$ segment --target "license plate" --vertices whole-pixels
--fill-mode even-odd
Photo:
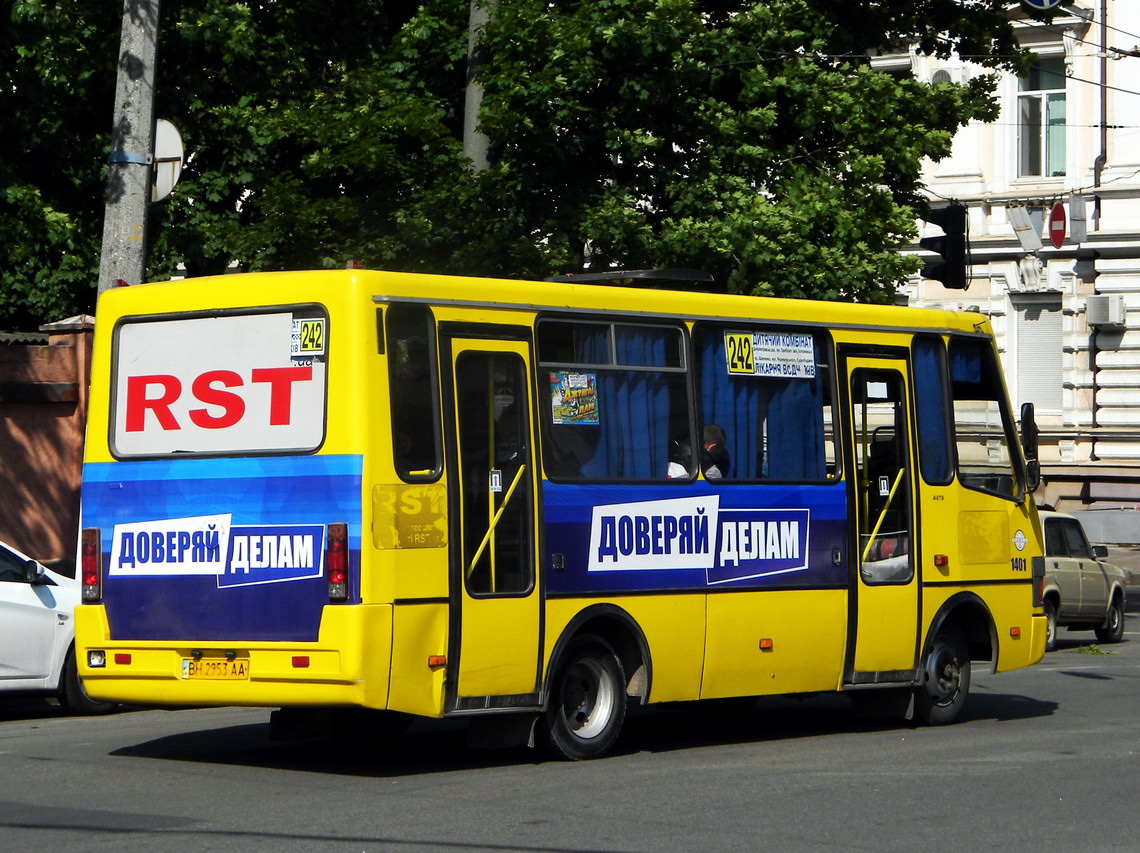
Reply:
[[[182,678],[193,680],[249,680],[249,659],[243,659],[227,660],[223,659],[182,659]]]

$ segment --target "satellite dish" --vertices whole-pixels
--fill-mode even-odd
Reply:
[[[163,119],[158,119],[155,124],[154,167],[151,201],[159,201],[168,196],[179,180],[184,158],[184,151],[181,136],[173,124]]]

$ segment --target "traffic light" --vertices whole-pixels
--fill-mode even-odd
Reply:
[[[922,277],[942,282],[943,286],[950,289],[967,289],[969,285],[966,272],[967,261],[966,242],[967,208],[961,204],[954,203],[945,207],[929,210],[922,218],[926,221],[939,226],[943,229],[945,236],[920,238],[919,244],[921,248],[934,253],[940,257],[926,263],[921,271]]]

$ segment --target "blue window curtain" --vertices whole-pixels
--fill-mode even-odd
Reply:
[[[768,459],[765,476],[776,479],[797,479],[820,480],[826,478],[826,466],[824,442],[823,402],[824,398],[822,378],[818,375],[813,379],[788,379],[770,380],[773,387],[771,400],[768,406]]]
[[[737,479],[756,479],[823,480],[826,476],[823,411],[825,398],[825,374],[821,370],[814,379],[772,379],[748,376],[730,376],[727,371],[723,328],[705,328],[698,340],[701,425],[717,424],[725,430],[729,464],[728,478]],[[815,361],[819,362],[817,341]]]
[[[597,379],[599,423],[595,426],[555,427],[576,430],[593,448],[593,455],[581,465],[580,475],[587,478],[658,479],[667,475],[671,440],[670,398],[671,378],[684,393],[683,375],[615,368],[596,369]],[[676,329],[658,329],[625,326],[615,328],[615,346],[618,364],[665,365],[669,344],[675,345]],[[611,364],[609,326],[583,324],[574,330],[574,359],[584,364]]]
[[[914,344],[914,378],[921,473],[926,481],[932,483],[946,483],[951,479],[950,439],[946,381],[943,369],[943,347],[941,339],[925,338],[916,338]]]
[[[983,354],[984,350],[973,342],[955,341],[951,344],[950,355],[950,364],[952,381],[957,383],[980,384],[983,377]]]

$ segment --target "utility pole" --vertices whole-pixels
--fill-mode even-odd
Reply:
[[[121,282],[140,284],[145,276],[147,225],[147,206],[150,200],[154,143],[154,82],[160,0],[124,0],[120,52],[115,99],[113,132],[106,197],[105,216],[98,287],[99,294]]]
[[[471,162],[473,172],[485,171],[489,166],[489,138],[477,129],[479,112],[483,97],[482,85],[476,79],[479,67],[485,60],[484,50],[479,43],[481,31],[491,17],[488,10],[496,5],[496,0],[470,0],[469,15],[467,76],[463,128],[463,153]]]

